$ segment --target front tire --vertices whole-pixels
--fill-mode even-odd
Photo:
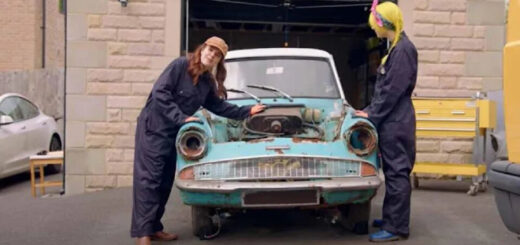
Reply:
[[[49,152],[62,150],[62,145],[60,140],[58,136],[56,136],[56,135],[52,137],[49,147]],[[54,174],[62,172],[61,171],[61,165],[53,164],[49,165],[48,164],[45,168],[45,172],[50,174]]]
[[[197,236],[201,240],[207,240],[215,238],[218,235],[220,227],[214,224],[212,217],[214,214],[214,210],[207,207],[193,206],[191,207],[192,223],[192,229],[193,235]]]
[[[363,235],[368,234],[369,228],[369,218],[370,214],[371,200],[363,203],[357,204],[349,204],[338,207],[342,215],[342,225],[347,229],[351,231],[356,234]]]

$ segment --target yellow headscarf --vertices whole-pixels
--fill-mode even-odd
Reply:
[[[385,2],[380,4],[376,8],[376,12],[380,14],[383,18],[390,22],[395,26],[395,31],[396,35],[391,45],[390,49],[388,53],[396,46],[401,37],[401,33],[403,30],[403,19],[401,11],[399,7],[395,3],[391,2]],[[369,17],[369,24],[371,28],[380,32],[384,32],[390,30],[390,29],[383,27],[379,26],[376,22],[376,20],[372,13],[371,13]],[[382,58],[382,64],[385,64],[388,57],[388,55]]]

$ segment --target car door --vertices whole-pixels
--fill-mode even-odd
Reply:
[[[26,155],[27,141],[26,125],[24,124],[23,115],[18,103],[19,97],[15,96],[11,96],[6,98],[0,102],[0,114],[7,115],[13,118],[13,123],[6,125],[0,126],[0,165],[1,171],[0,176],[6,176],[20,171],[25,168],[28,168],[28,159]]]
[[[19,98],[18,105],[22,112],[24,121],[25,128],[27,136],[27,152],[28,156],[36,154],[43,151],[48,151],[51,137],[51,134],[49,129],[49,125],[51,118],[40,113],[39,109],[35,105],[24,98]]]

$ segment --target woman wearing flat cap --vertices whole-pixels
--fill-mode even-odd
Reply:
[[[223,84],[226,77],[226,70],[224,66],[224,58],[228,50],[227,44],[220,38],[215,36],[208,39],[190,55],[178,58],[168,65],[154,85],[145,105],[138,118],[136,131],[135,146],[133,189],[133,205],[131,231],[131,236],[137,238],[137,244],[150,244],[152,240],[177,240],[177,235],[164,232],[161,221],[174,181],[176,162],[176,153],[175,140],[179,129],[185,123],[200,120],[192,116],[201,106],[218,115],[238,120],[242,120],[265,109],[265,105],[244,106],[240,107],[226,102],[226,90]],[[211,73],[216,69],[216,75]]]

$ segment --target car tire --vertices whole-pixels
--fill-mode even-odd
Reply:
[[[356,234],[363,235],[368,234],[369,220],[370,213],[371,201],[368,201],[363,203],[357,204],[349,204],[340,206],[339,209],[342,215],[342,221],[341,223],[343,227],[351,231]]]
[[[217,236],[219,231],[219,227],[215,225],[213,221],[212,216],[214,214],[214,210],[212,208],[196,206],[191,206],[192,224],[192,228],[193,234],[201,240],[208,240],[213,238]]]
[[[53,136],[50,143],[49,148],[49,152],[62,150],[62,145],[60,140],[59,137],[55,136]],[[48,164],[45,168],[45,172],[50,174],[54,174],[62,172],[61,171],[61,165],[53,164],[49,165]]]

